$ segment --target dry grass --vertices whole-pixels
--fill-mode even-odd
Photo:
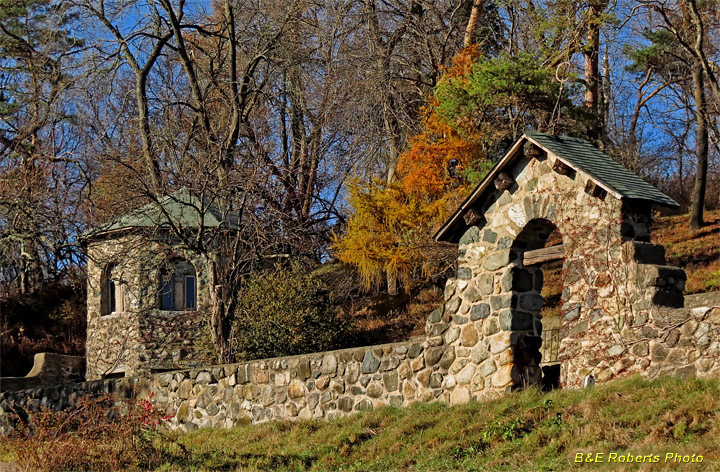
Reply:
[[[356,271],[347,265],[335,262],[324,264],[315,269],[313,273],[324,281],[330,293],[330,299],[336,306],[336,315],[349,321],[353,338],[348,345],[361,345],[380,344],[399,341],[424,334],[425,323],[429,313],[441,305],[443,294],[442,289],[429,282],[416,282],[410,290],[410,293],[390,298],[386,293],[379,293],[375,290],[368,290],[364,288]]]
[[[686,293],[692,294],[720,290],[720,259],[717,259],[705,265],[701,265],[686,269],[688,280],[686,284]]]
[[[606,452],[659,455],[663,459],[668,452],[702,454],[707,458],[703,464],[683,465],[682,470],[708,470],[718,466],[715,451],[720,450],[720,386],[717,381],[688,381],[666,378],[650,382],[637,377],[601,385],[591,390],[557,391],[547,394],[532,390],[491,402],[449,407],[439,404],[419,405],[402,410],[388,408],[332,422],[310,422],[271,424],[228,431],[203,431],[180,437],[180,441],[198,461],[170,466],[167,470],[221,468],[229,470],[459,470],[566,470],[574,468],[573,460],[577,452]],[[618,470],[616,463],[589,467]]]
[[[720,211],[709,211],[704,213],[706,223],[698,232],[692,233],[689,229],[689,214],[657,218],[654,222],[652,236],[653,242],[664,245],[669,262],[690,264],[695,263],[700,259],[706,258],[717,259],[720,251]]]
[[[158,440],[166,438],[161,425],[161,412],[147,401],[117,403],[110,396],[88,397],[81,398],[76,408],[58,412],[46,409],[26,415],[23,411],[16,412],[17,423],[16,430],[8,437],[0,438],[0,464],[20,470],[36,471],[111,470],[151,469],[167,461],[172,454],[166,445],[158,444]]]
[[[333,421],[278,422],[229,430],[204,430],[155,439],[154,443],[157,454],[153,462],[121,465],[121,469],[147,468],[151,463],[157,471],[195,470],[360,471],[382,470],[435,471],[458,470],[474,471],[495,470],[521,471],[580,470],[719,470],[718,455],[720,448],[720,381],[685,380],[673,378],[662,378],[650,381],[635,377],[602,384],[587,390],[559,390],[545,394],[535,390],[510,395],[495,401],[450,407],[437,403],[417,405],[404,409],[385,408]],[[574,464],[577,453],[606,453],[659,456],[659,464],[626,464],[614,463]],[[664,462],[667,453],[704,455],[704,463],[682,464]],[[98,464],[89,460],[75,465],[80,470],[99,470]]]
[[[344,316],[349,319],[358,339],[363,341],[363,345],[384,343],[405,340],[413,336],[423,335],[428,314],[442,304],[443,291],[436,287],[421,288],[414,297],[389,297],[385,294],[370,296],[361,299],[351,306],[346,307]]]
[[[688,277],[686,288],[686,293],[698,293],[716,290],[720,290],[720,211],[710,211],[705,213],[705,219],[706,223],[700,231],[693,233],[689,232],[689,215],[682,215],[658,218],[654,224],[652,241],[665,247],[668,264],[682,267],[686,270]]]

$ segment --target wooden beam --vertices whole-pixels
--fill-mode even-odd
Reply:
[[[586,185],[585,190],[586,193],[592,196],[600,199],[604,199],[607,192],[593,181],[589,179]]]
[[[569,176],[573,171],[571,168],[564,163],[558,159],[553,165],[552,169],[559,174]]]
[[[467,226],[473,226],[478,224],[483,218],[483,217],[478,211],[473,208],[469,208],[465,213],[463,217],[465,222]]]
[[[523,256],[523,265],[528,266],[561,259],[564,257],[564,249],[563,244],[535,250],[526,251]]]
[[[523,149],[524,154],[526,157],[539,159],[540,160],[544,160],[547,156],[544,150],[534,144],[530,142],[526,142]]]
[[[433,237],[437,242],[445,241],[449,242],[454,240],[458,236],[452,232],[461,217],[462,218],[467,209],[476,203],[477,199],[485,192],[492,183],[497,172],[512,160],[523,144],[523,139],[518,139],[511,148],[494,168],[495,170],[488,175],[465,201],[460,206]]]
[[[511,187],[515,182],[511,175],[505,172],[500,172],[494,181],[494,184],[497,190],[505,190]]]

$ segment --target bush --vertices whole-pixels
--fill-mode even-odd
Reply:
[[[327,299],[323,282],[318,278],[308,273],[299,265],[294,265],[290,268],[284,270],[280,268],[255,275],[245,285],[238,295],[238,305],[233,330],[233,343],[237,360],[245,360],[292,355],[309,352],[315,352],[339,348],[346,336],[348,330],[346,322],[334,315],[331,305]]]
[[[57,412],[45,408],[37,412],[17,412],[18,420],[15,431],[8,437],[2,440],[15,457],[16,463],[21,469],[37,471],[146,469],[153,468],[173,457],[167,450],[170,439],[162,426],[163,419],[160,411],[147,400],[123,402],[118,403],[109,395],[96,397],[87,396],[80,399],[76,407]]]

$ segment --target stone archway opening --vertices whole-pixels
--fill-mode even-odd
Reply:
[[[527,223],[512,245],[512,249],[515,262],[512,287],[516,316],[532,320],[532,332],[522,338],[524,342],[519,342],[515,354],[515,362],[527,383],[537,383],[531,381],[532,376],[536,379],[541,375],[541,383],[544,389],[549,390],[558,387],[560,378],[560,365],[558,359],[561,319],[560,306],[563,286],[562,275],[564,252],[562,242],[562,234],[552,222],[546,219],[538,218]]]

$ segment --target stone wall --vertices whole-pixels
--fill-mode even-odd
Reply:
[[[387,406],[404,407],[415,403],[437,401],[454,404],[491,398],[511,383],[511,356],[501,357],[509,350],[501,344],[495,348],[496,337],[483,335],[489,342],[479,342],[467,327],[471,325],[469,320],[460,331],[444,330],[444,348],[437,336],[392,344],[254,361],[244,363],[162,373],[135,378],[107,379],[13,392],[0,392],[0,433],[7,434],[13,427],[15,419],[14,410],[48,407],[56,410],[71,407],[83,396],[110,393],[121,399],[133,398],[148,399],[164,413],[171,416],[169,427],[183,431],[211,427],[230,427],[278,420],[331,419],[361,411]],[[632,357],[622,357],[606,371],[612,376],[598,375],[600,382],[610,377],[638,373],[652,378],[664,374],[705,377],[716,377],[720,371],[720,308],[708,308],[663,310],[640,326],[625,331]],[[479,380],[488,383],[479,389]]]
[[[657,309],[649,313],[650,317],[640,316],[635,319],[633,324],[624,328],[621,333],[623,342],[622,347],[623,351],[609,368],[600,370],[596,376],[599,381],[605,381],[617,376],[638,373],[651,378],[666,374],[671,374],[687,377],[698,377],[702,378],[717,377],[720,373],[720,307],[700,307],[689,309]]]
[[[469,402],[469,377],[463,374],[448,376],[448,369],[454,358],[430,340],[418,339],[400,343],[254,361],[244,363],[163,373],[137,378],[107,379],[46,388],[0,394],[1,422],[6,433],[12,426],[12,408],[38,409],[41,405],[57,409],[70,407],[85,394],[112,393],[124,399],[137,394],[142,398],[147,398],[165,413],[173,416],[170,426],[184,430],[206,427],[228,427],[280,419],[331,418],[389,405],[399,407],[419,402],[441,401],[454,404]]]
[[[34,354],[34,362],[31,370],[25,377],[0,377],[0,391],[21,390],[65,383],[76,382],[84,379],[85,367],[85,358],[81,356],[73,356],[42,352]]]
[[[88,245],[87,346],[87,380],[94,380],[110,375],[138,376],[161,370],[172,370],[207,365],[210,361],[208,355],[198,348],[198,341],[204,337],[210,308],[209,287],[205,260],[192,253],[181,249],[177,244],[142,235],[127,235],[93,241]],[[181,258],[192,263],[196,271],[197,285],[197,309],[192,311],[159,311],[160,270],[164,262],[170,258]],[[111,265],[118,267],[124,283],[125,311],[104,315],[102,309],[103,272]]]

